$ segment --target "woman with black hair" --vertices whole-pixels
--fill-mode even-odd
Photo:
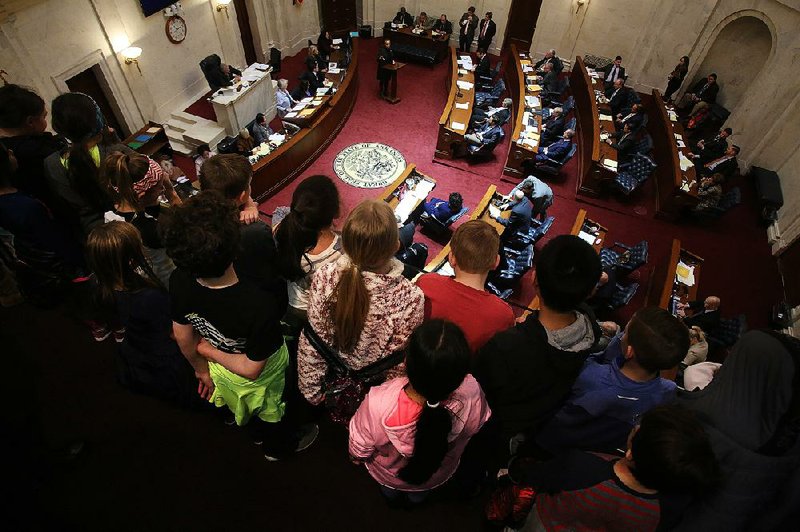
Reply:
[[[134,153],[129,147],[119,144],[108,145],[103,142],[103,136],[107,129],[105,119],[100,109],[91,97],[81,93],[66,93],[55,98],[52,103],[52,125],[55,131],[67,139],[68,147],[64,150],[52,154],[45,161],[45,169],[52,191],[69,206],[84,237],[96,226],[103,223],[103,214],[113,206],[106,184],[102,182],[99,168],[109,153],[116,151],[127,153]]]
[[[668,83],[665,91],[663,97],[665,101],[672,102],[672,96],[681,86],[688,72],[689,64],[689,56],[682,56],[680,59],[678,64],[668,76]]]
[[[308,293],[314,272],[326,264],[337,260],[342,255],[340,234],[333,229],[333,221],[339,214],[340,203],[338,190],[331,179],[322,175],[315,175],[307,178],[300,183],[293,193],[290,210],[286,216],[280,220],[273,219],[274,236],[278,252],[279,267],[282,275],[288,282],[289,305],[288,316],[291,322],[305,323],[308,303]]]
[[[446,482],[456,471],[465,448],[471,437],[478,432],[492,414],[477,381],[469,374],[470,350],[462,331],[454,324],[441,320],[431,320],[418,327],[411,336],[405,360],[407,376],[391,380],[371,390],[350,423],[350,456],[355,463],[364,463],[371,476],[380,484],[383,494],[392,502],[406,497],[411,503],[421,502],[431,490]]]

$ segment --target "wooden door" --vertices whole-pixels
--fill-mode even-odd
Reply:
[[[257,55],[250,23],[249,14],[245,0],[234,0],[237,22],[239,28],[247,65],[253,64],[257,59]]]
[[[324,28],[333,34],[339,34],[357,30],[356,5],[356,0],[319,0],[319,9],[321,22]]]
[[[541,8],[542,0],[512,0],[508,16],[508,20],[503,45],[503,49],[507,49],[511,43],[515,44],[519,50],[525,51],[529,50]]]
[[[120,138],[124,138],[131,134],[120,118],[117,105],[108,89],[98,65],[94,65],[66,81],[67,86],[71,92],[80,92],[86,94],[94,99],[104,116],[107,124],[115,130]]]

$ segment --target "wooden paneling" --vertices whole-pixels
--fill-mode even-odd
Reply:
[[[503,47],[504,49],[513,43],[521,50],[529,50],[537,23],[541,7],[542,0],[513,0],[509,9]]]
[[[357,30],[356,9],[356,0],[319,0],[319,8],[321,23],[326,30],[332,33],[339,33],[353,31]]]
[[[475,74],[471,71],[459,76],[458,72],[459,66],[457,62],[459,54],[454,47],[450,47],[449,75],[447,79],[449,84],[449,93],[447,101],[439,121],[439,130],[436,149],[434,154],[436,158],[451,159],[457,157],[462,150],[465,142],[464,138],[472,113],[475,103]],[[460,80],[473,83],[472,89],[459,89],[456,82]],[[455,129],[451,126],[454,121],[464,125],[464,129]],[[468,104],[468,109],[459,109],[455,108],[455,103]]]

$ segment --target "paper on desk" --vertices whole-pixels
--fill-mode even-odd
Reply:
[[[681,261],[680,260],[676,268],[676,281],[681,283],[689,287],[693,286],[695,283],[694,270],[694,266],[690,266],[686,264]]]
[[[524,146],[528,146],[535,149],[537,147],[538,143],[538,136],[535,138],[526,138],[522,141],[522,145]]]
[[[602,163],[606,168],[616,171],[617,169],[618,162],[614,160],[609,159],[605,158]]]
[[[326,87],[321,87],[316,90],[316,94],[317,96],[321,96],[327,94],[328,90],[328,88]]]
[[[679,153],[679,164],[682,171],[686,171],[689,168],[693,167],[694,163],[684,156],[683,153]]]
[[[466,126],[462,123],[455,121],[454,120],[451,124],[451,128],[457,130],[462,130],[466,129]]]
[[[541,102],[538,96],[526,96],[525,98],[526,106],[530,107],[537,108],[541,106]]]
[[[303,109],[311,102],[311,98],[308,98],[308,103],[304,100],[296,104],[295,105],[292,109],[294,111],[299,111]]]
[[[400,223],[405,224],[417,204],[417,197],[412,194],[406,194],[400,201],[395,208],[394,212]]]
[[[268,137],[269,141],[275,144],[279,144],[283,143],[285,139],[285,135],[277,133],[274,133]]]
[[[288,113],[287,113],[284,118],[293,118],[297,116],[298,114],[297,112],[293,111]]]
[[[150,134],[154,134],[160,132],[162,128],[158,127],[151,127],[146,130],[146,133]]]
[[[528,65],[521,66],[524,73],[532,72],[534,71],[533,67]]]
[[[677,140],[677,145],[679,148],[683,148],[687,146],[686,145],[682,140]]]
[[[540,85],[536,84],[528,84],[526,88],[528,92],[533,92],[531,93],[537,92],[541,92],[542,89]]]
[[[328,73],[333,74],[339,74],[341,71],[342,70],[337,67],[329,67],[328,72]]]
[[[446,262],[435,272],[437,273],[445,276],[452,277],[456,274],[455,273],[452,266],[448,263],[450,262]]]
[[[599,115],[599,120],[602,121],[613,121],[613,117],[611,115],[603,114],[602,111]]]
[[[668,114],[669,120],[673,122],[677,122],[678,121],[678,117],[676,113],[672,110],[668,110],[667,112]]]
[[[456,83],[458,87],[464,90],[469,90],[473,88],[474,84],[466,81],[458,80]]]
[[[455,106],[456,109],[461,109],[465,110],[469,108],[469,103],[456,103]]]
[[[585,232],[581,230],[579,232],[577,236],[591,245],[594,245],[597,237],[594,235]]]
[[[464,69],[460,68],[459,67],[458,72],[459,74],[464,75],[468,73],[468,71]]]
[[[309,97],[304,98],[299,102],[303,103],[307,103],[311,102],[313,98],[309,96]]]
[[[488,208],[489,215],[494,219],[500,216],[501,212],[498,208],[493,205],[489,205]]]
[[[682,135],[675,133],[674,134],[674,135],[677,140],[681,140],[683,139]]]
[[[336,38],[332,40],[332,44],[337,45],[342,44],[343,40],[340,38]]]

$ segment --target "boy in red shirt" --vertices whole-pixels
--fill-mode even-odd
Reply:
[[[425,319],[443,319],[453,322],[462,329],[473,353],[497,333],[514,326],[515,318],[510,306],[498,297],[484,290],[488,273],[498,266],[500,237],[492,226],[480,219],[463,223],[455,232],[450,242],[451,248],[448,259],[455,272],[454,279],[435,273],[422,275],[417,282],[425,296]]]

